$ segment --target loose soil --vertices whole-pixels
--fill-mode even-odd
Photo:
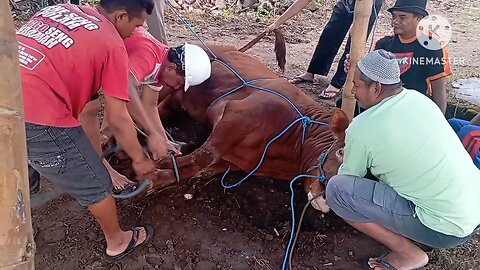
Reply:
[[[186,269],[280,269],[291,226],[290,191],[287,183],[266,178],[252,178],[236,189],[224,191],[218,177],[211,179],[197,179],[169,187],[150,196],[117,203],[122,227],[127,228],[140,224],[149,223],[155,227],[157,233],[151,242],[118,263],[109,262],[104,255],[104,238],[97,224],[87,211],[68,196],[61,197],[33,211],[33,222],[38,231],[36,238],[37,250],[35,257],[37,269]],[[293,263],[296,269],[361,269],[358,262],[371,256],[378,256],[387,251],[383,246],[353,229],[332,213],[322,215],[310,208],[306,215],[294,252]],[[454,31],[453,41],[449,46],[451,56],[465,59],[464,63],[453,66],[454,75],[449,79],[450,83],[455,79],[477,76],[480,62],[479,40],[475,38],[477,32],[480,6],[478,1],[437,0],[428,2],[431,13],[442,14],[451,20]],[[321,4],[320,10],[314,13],[306,11],[289,21],[283,29],[288,43],[286,72],[281,76],[290,78],[305,71],[320,33],[329,17],[335,1],[329,0]],[[223,11],[216,14],[194,13],[184,14],[201,37],[210,42],[228,43],[238,46],[245,44],[262,31],[273,18],[258,17],[254,14],[244,14],[233,17],[231,12]],[[477,237],[459,248],[430,251],[430,262],[427,269],[480,269],[480,253]],[[195,41],[194,37],[171,12],[166,13],[169,42],[172,47],[187,41]],[[202,136],[198,134],[195,124],[181,116],[177,122],[169,126],[175,138],[199,144]],[[261,59],[273,69],[279,71],[275,64],[272,38],[266,38],[247,52]],[[299,85],[314,98],[328,85],[328,78],[316,78],[314,85]],[[390,16],[383,7],[375,33],[375,39],[388,33]],[[306,201],[304,194],[297,187],[295,212],[298,217]],[[112,164],[123,171],[128,172],[125,162],[112,160]],[[232,182],[243,175],[237,174],[230,177]],[[189,201],[183,196],[187,193],[194,195]],[[330,107],[334,102],[319,101]],[[393,2],[388,0],[384,6],[392,6]],[[335,63],[330,74],[335,72]]]

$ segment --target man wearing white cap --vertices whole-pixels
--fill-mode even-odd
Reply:
[[[189,87],[200,84],[210,77],[211,69],[211,62],[206,52],[199,46],[186,43],[181,46],[170,48],[157,40],[143,27],[137,27],[131,36],[124,40],[129,59],[129,90],[130,102],[128,106],[129,112],[137,125],[146,130],[148,134],[159,134],[156,144],[157,148],[152,153],[155,160],[167,156],[169,150],[177,154],[181,154],[174,144],[168,140],[158,112],[158,102],[175,91],[187,91]],[[100,102],[90,105],[81,116],[85,119],[84,128],[91,131],[91,138],[96,146],[100,148],[100,138],[98,116]],[[111,176],[113,184],[116,190],[120,190],[133,183],[111,167],[107,161],[103,161]],[[104,120],[102,127],[104,133],[110,124]],[[142,99],[138,94],[140,87],[142,91]]]
[[[211,64],[210,59],[205,51],[199,46],[186,43],[184,45],[170,48],[157,40],[143,27],[138,27],[130,37],[124,40],[125,45],[129,56],[130,76],[130,86],[131,92],[135,92],[142,86],[142,102],[149,119],[156,128],[161,134],[165,135],[158,111],[158,102],[173,92],[182,89],[186,92],[190,86],[195,86],[202,83],[210,77],[211,71]],[[177,151],[174,146],[169,145],[169,150]],[[164,140],[168,141],[166,135]],[[142,122],[137,124],[142,126]]]
[[[368,54],[360,61],[355,72],[353,92],[360,105],[366,110],[354,119],[346,131],[344,158],[337,175],[331,178],[326,189],[326,203],[334,212],[355,228],[380,242],[391,250],[389,254],[368,260],[368,269],[422,269],[428,262],[427,254],[411,242],[412,240],[434,248],[444,248],[457,246],[469,240],[480,224],[480,187],[479,182],[480,172],[475,166],[443,115],[434,102],[420,92],[403,89],[400,77],[400,69],[394,55],[384,50],[377,50]],[[364,178],[368,169],[380,181],[374,181]]]

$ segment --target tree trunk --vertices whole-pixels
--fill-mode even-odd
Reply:
[[[350,30],[351,36],[350,63],[350,69],[347,75],[346,83],[344,88],[342,100],[342,109],[350,120],[352,120],[354,113],[356,101],[354,96],[351,91],[353,87],[353,78],[357,63],[365,54],[367,34],[369,18],[370,18],[373,6],[373,0],[357,0],[354,11],[354,17],[352,29]]]
[[[30,200],[26,156],[26,144],[23,113],[23,105],[19,69],[18,48],[13,21],[8,1],[0,1],[0,65],[2,69],[0,76],[0,219],[0,269],[11,270],[17,270],[34,269],[34,261],[35,245],[32,232]]]

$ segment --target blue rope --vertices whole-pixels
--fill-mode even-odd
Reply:
[[[263,163],[267,152],[270,145],[283,135],[292,127],[297,123],[302,122],[302,145],[305,141],[306,130],[310,124],[328,125],[328,123],[311,119],[310,117],[304,116],[288,97],[274,90],[252,84],[266,79],[259,79],[247,81],[232,67],[217,57],[179,13],[169,0],[166,0],[167,4],[171,7],[174,12],[195,36],[206,48],[216,60],[229,69],[243,84],[227,92],[214,100],[215,102],[247,86],[279,96],[286,100],[295,110],[298,113],[299,117],[291,123],[283,130],[269,141],[266,146],[259,161],[253,170],[248,173],[243,179],[232,185],[225,185],[225,178],[231,170],[230,165],[221,179],[221,184],[226,190],[240,185],[258,170]],[[285,255],[282,270],[284,270],[288,260],[288,256],[291,252],[292,242],[294,237],[295,227],[294,195],[293,183],[299,179],[304,177],[308,177],[318,179],[323,183],[326,183],[326,177],[321,169],[321,175],[319,176],[303,174],[297,176],[290,181],[291,199],[292,223],[291,236],[286,250],[285,251]]]
[[[177,10],[170,1],[171,0],[165,0],[165,1],[171,8],[177,16],[183,23],[194,35],[208,50],[214,57],[216,60],[217,58],[217,57],[213,52],[204,42],[200,37],[192,28],[188,22],[181,16]]]
[[[213,104],[217,102],[221,99],[243,88],[244,87],[248,86],[254,83],[265,80],[268,80],[268,78],[259,78],[261,79],[256,79],[248,81],[247,81],[243,84],[228,91],[214,100],[211,104]]]
[[[373,0],[373,10],[375,17],[374,24],[373,28],[371,32],[372,34],[371,39],[371,43],[369,49],[369,53],[371,50],[373,45],[375,33],[377,25],[378,18],[376,4],[376,0]],[[349,4],[350,0],[342,0],[342,3],[345,9],[349,14],[353,14],[354,12],[354,5],[352,8],[353,0],[351,4],[350,2]]]
[[[294,200],[294,194],[293,185],[298,179],[307,177],[310,178],[314,178],[318,179],[323,183],[326,179],[324,175],[323,174],[319,176],[305,174],[301,174],[292,179],[290,183],[290,188],[291,194],[290,203],[292,214],[292,227],[290,235],[290,238],[287,247],[285,251],[284,258],[282,266],[282,270],[286,269],[289,256],[291,252],[292,244],[294,238],[295,232],[295,221]]]
[[[306,119],[311,119],[305,116],[303,117],[298,118],[291,123],[283,130],[269,141],[265,147],[260,159],[255,168],[250,171],[247,175],[240,180],[235,183],[236,184],[229,185],[225,184],[225,179],[228,174],[231,170],[231,169],[230,165],[223,175],[221,179],[221,183],[224,188],[227,189],[233,188],[238,186],[248,179],[251,176],[260,168],[263,163],[264,160],[267,152],[271,144],[282,136],[292,127],[297,123],[301,121],[311,121],[313,120],[308,120]]]
[[[217,57],[216,60],[217,61],[223,65],[227,68],[240,80],[241,80],[244,85],[247,84],[247,83],[243,77],[233,68],[222,60]]]
[[[342,4],[343,4],[345,9],[349,14],[353,14],[354,12],[354,6],[352,9],[351,6],[353,4],[353,0],[352,3],[348,3],[351,1],[347,0],[342,0]]]

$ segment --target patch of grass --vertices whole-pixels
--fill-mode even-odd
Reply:
[[[236,17],[235,6],[233,5],[227,5],[222,11],[221,16],[226,20],[231,20],[235,18]]]
[[[273,12],[270,11],[261,7],[258,7],[254,13],[254,16],[262,20],[268,20],[273,16]]]

